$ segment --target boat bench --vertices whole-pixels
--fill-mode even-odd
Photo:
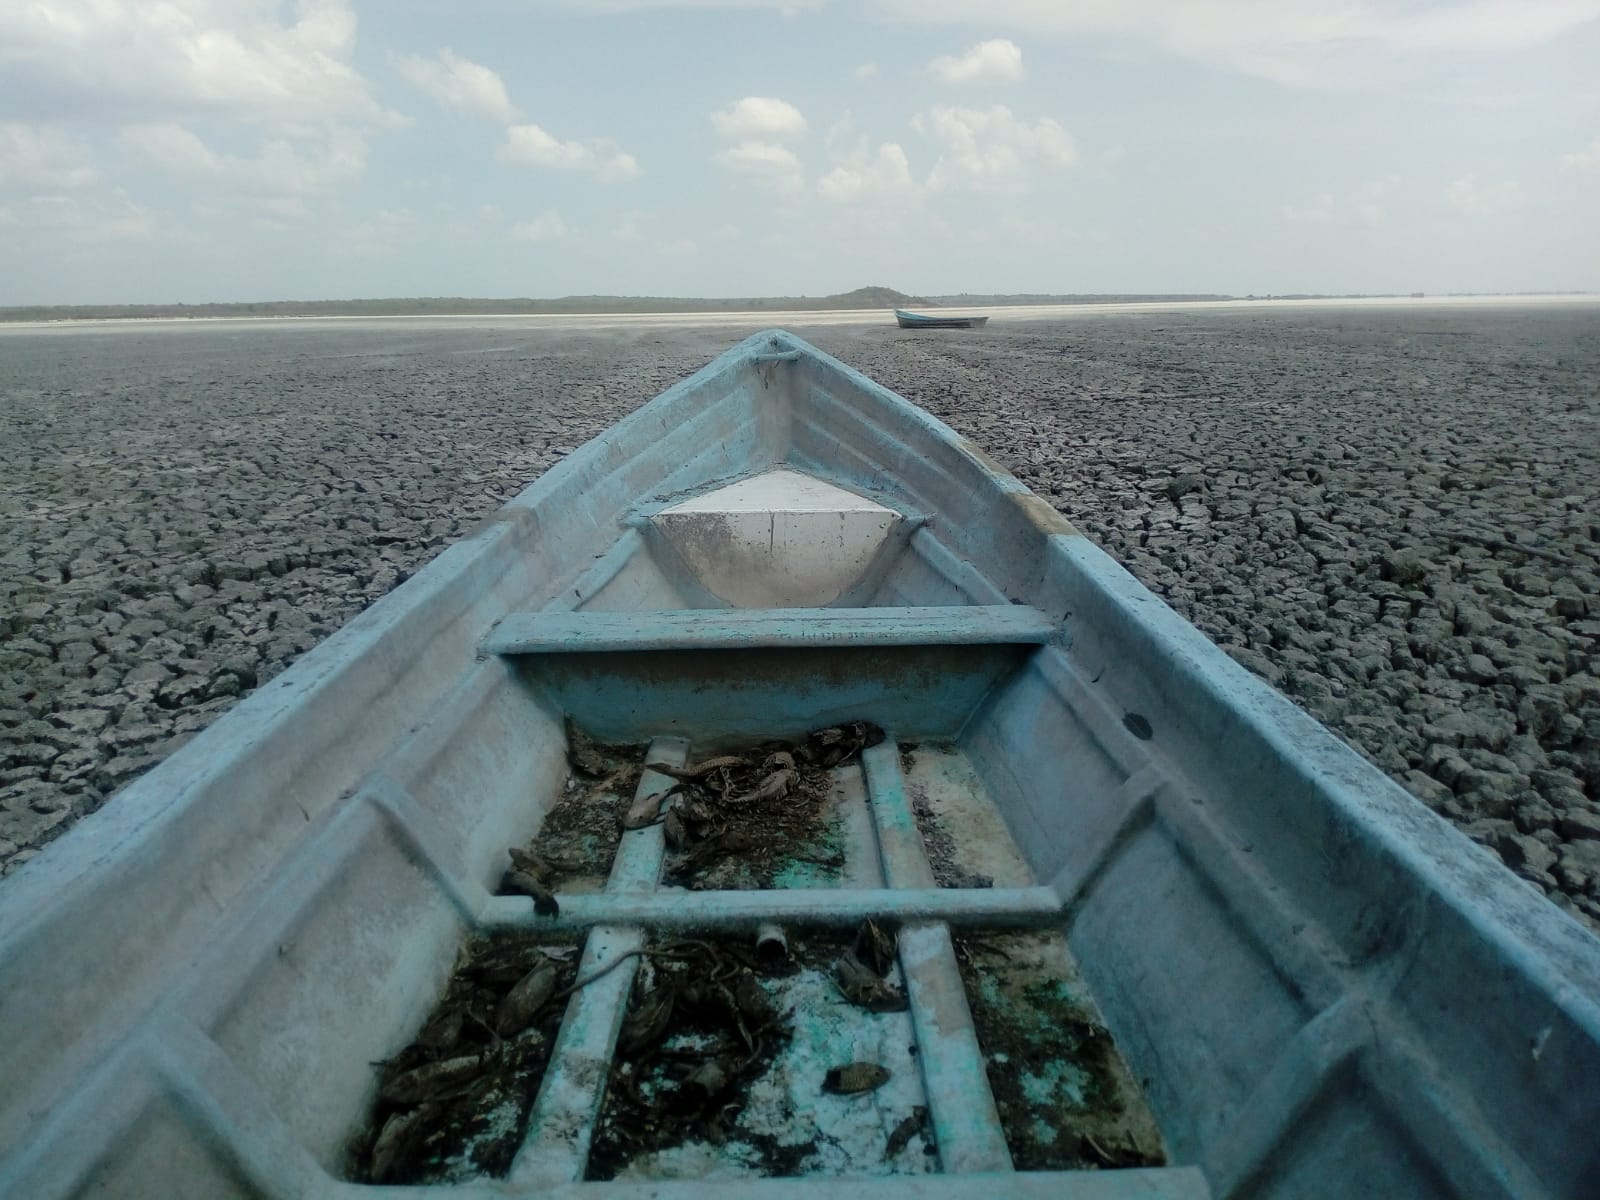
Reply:
[[[481,646],[485,654],[513,656],[539,654],[842,647],[1041,645],[1053,640],[1057,624],[1036,608],[1018,605],[971,605],[936,607],[909,607],[661,610],[640,612],[526,612],[507,615],[492,628]]]

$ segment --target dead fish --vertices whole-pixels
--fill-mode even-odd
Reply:
[[[697,764],[679,767],[664,763],[647,763],[645,768],[679,781],[688,782],[698,781],[721,769],[748,768],[751,764],[744,759],[737,756],[723,756],[709,759]]]
[[[1124,715],[1123,722],[1125,728],[1137,738],[1141,740],[1149,740],[1153,735],[1153,729],[1149,721],[1140,714],[1130,712]]]
[[[749,970],[742,970],[734,983],[733,994],[735,1005],[740,1016],[754,1028],[759,1029],[776,1018],[776,1012],[766,991]]]
[[[660,1039],[669,1027],[675,1004],[675,994],[671,988],[661,988],[650,993],[629,1016],[620,1036],[619,1043],[624,1053],[632,1053],[651,1045]]]
[[[501,894],[526,895],[533,898],[536,913],[545,916],[555,916],[559,914],[559,904],[554,894],[538,880],[523,871],[513,867],[506,872],[501,881]]]
[[[396,1076],[379,1087],[379,1098],[386,1103],[397,1105],[418,1104],[431,1099],[437,1099],[473,1079],[483,1068],[485,1060],[483,1055],[469,1055],[425,1064]]]
[[[368,1175],[371,1183],[380,1184],[392,1182],[397,1174],[409,1165],[433,1121],[436,1111],[430,1104],[410,1111],[393,1113],[386,1121],[373,1146],[369,1161]]]
[[[600,753],[596,742],[568,717],[564,723],[567,740],[567,756],[570,767],[591,778],[599,778],[608,774],[609,768],[605,757]]]
[[[852,950],[835,961],[834,977],[841,994],[851,1003],[874,1013],[904,1012],[908,1007],[907,998],[899,989],[881,979],[859,961]]]
[[[509,847],[508,852],[513,868],[542,884],[548,886],[554,877],[554,868],[538,855],[518,847]]]
[[[724,1063],[714,1059],[700,1065],[684,1082],[684,1090],[698,1093],[702,1099],[711,1099],[727,1089],[733,1076]]]
[[[891,1076],[890,1070],[879,1064],[863,1062],[853,1062],[845,1065],[828,1069],[823,1082],[822,1091],[832,1094],[849,1095],[859,1094],[874,1090],[888,1081]]]
[[[928,1109],[923,1106],[916,1106],[912,1113],[900,1122],[890,1134],[887,1141],[885,1154],[888,1159],[894,1159],[923,1128],[928,1118]]]
[[[540,1011],[550,1000],[556,988],[557,970],[553,964],[544,963],[530,971],[514,986],[496,1008],[494,1029],[501,1037],[514,1037],[532,1024]]]
[[[854,949],[857,960],[880,977],[885,976],[894,964],[897,948],[897,939],[895,933],[883,931],[873,919],[868,919],[859,928]]]
[[[812,732],[806,748],[807,756],[818,765],[825,768],[837,766],[863,749],[881,743],[886,735],[880,727],[864,721],[857,721]]]
[[[714,809],[704,801],[692,799],[682,804],[673,811],[681,812],[685,821],[696,826],[707,826],[715,823],[717,815]]]
[[[463,1013],[458,1009],[452,1009],[439,1014],[428,1022],[416,1039],[416,1044],[436,1052],[446,1050],[452,1047],[459,1041],[463,1023]]]
[[[741,806],[785,797],[799,780],[799,772],[790,766],[770,772],[756,788],[745,794],[730,798],[727,803]]]
[[[661,804],[671,792],[650,794],[637,798],[626,812],[621,823],[624,830],[637,830],[653,824],[658,817]]]
[[[668,811],[663,821],[663,833],[667,846],[674,850],[681,850],[685,848],[689,840],[688,830],[683,819],[676,808]]]
[[[766,757],[762,764],[762,770],[769,772],[776,770],[787,770],[792,769],[796,766],[794,756],[786,751],[776,751]]]

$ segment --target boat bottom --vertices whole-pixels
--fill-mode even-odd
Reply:
[[[517,847],[505,889],[535,894],[535,908],[502,932],[470,937],[441,999],[410,1044],[381,1068],[376,1105],[351,1147],[348,1177],[362,1182],[447,1184],[501,1175],[522,1186],[565,1182],[915,1175],[983,1170],[1074,1171],[1163,1164],[1161,1136],[1088,991],[1045,907],[1005,909],[1012,898],[1039,899],[1035,882],[978,777],[959,749],[944,745],[898,746],[871,725],[849,723],[812,739],[717,747],[710,771],[680,739],[658,739],[647,749],[598,747],[572,729],[574,775],[527,846]],[[794,766],[788,788],[760,788]],[[625,922],[622,904],[649,911]]]

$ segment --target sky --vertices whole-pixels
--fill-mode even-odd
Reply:
[[[1600,0],[458,0],[0,0],[0,305],[233,301],[397,296],[822,295],[874,284],[914,293],[1407,293],[1600,290]]]

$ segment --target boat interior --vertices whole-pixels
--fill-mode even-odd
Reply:
[[[1576,982],[1594,956],[1578,932],[1543,919],[1525,889],[1290,704],[1254,681],[976,448],[864,377],[784,333],[759,334],[569,457],[479,530],[237,708],[34,865],[28,894],[0,895],[6,993],[0,1017],[39,1036],[12,1056],[12,1101],[0,1100],[0,1183],[30,1196],[618,1196],[786,1195],[809,1180],[865,1196],[1564,1195],[1600,1165],[1583,1103],[1600,1078],[1592,1000]],[[414,1153],[408,1174],[377,1171],[373,1143],[405,1107],[378,1103],[384,1067],[425,1030],[471,946],[500,937],[546,946],[587,983],[559,1001],[538,1086],[447,1153]],[[790,964],[764,987],[792,1022],[788,1041],[708,1132],[619,1152],[613,1124],[628,1023],[660,969],[648,950],[698,938],[735,960],[777,927]],[[685,879],[658,809],[682,768],[753,747],[792,746],[859,722],[874,730],[848,759],[819,769],[815,828],[772,851],[759,819],[739,831],[764,849],[764,876]],[[651,812],[555,883],[555,906],[503,890],[510,852],[552,836],[552,813],[590,805]],[[866,1012],[829,977],[828,949],[871,923],[898,936],[887,978],[904,1008]],[[857,1091],[824,1087],[836,1067],[881,1065],[888,1081]],[[575,738],[601,747],[612,767],[592,777],[574,765]],[[1539,1101],[1490,1108],[1506,1079]]]

